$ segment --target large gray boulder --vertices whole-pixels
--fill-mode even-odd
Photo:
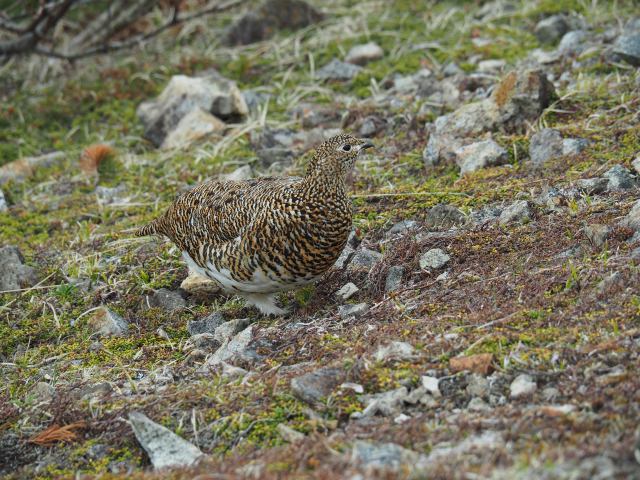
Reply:
[[[184,121],[193,128],[194,116],[199,116],[200,122],[207,125],[197,130],[204,134],[222,130],[220,124],[209,117],[202,119],[203,113],[207,113],[219,120],[235,122],[243,120],[248,115],[248,109],[242,94],[234,82],[223,77],[216,73],[201,77],[190,77],[183,75],[174,75],[165,89],[155,100],[144,102],[138,107],[137,113],[145,128],[144,136],[156,146],[161,146],[167,140],[166,147],[174,147],[182,144],[190,139],[188,133],[180,132],[169,135],[188,114],[192,114]]]

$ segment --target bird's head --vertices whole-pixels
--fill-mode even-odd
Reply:
[[[345,134],[341,134],[328,139],[317,147],[315,154],[308,168],[308,175],[315,170],[323,173],[337,175],[343,178],[351,171],[359,154],[369,148],[375,147],[372,143],[367,140],[359,139],[351,135]]]

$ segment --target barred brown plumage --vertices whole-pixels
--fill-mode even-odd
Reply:
[[[345,177],[352,168],[359,153],[374,145],[349,135],[334,136],[319,146],[309,164],[304,177],[264,177],[244,181],[206,182],[180,195],[164,214],[136,232],[139,236],[159,234],[169,237],[182,251],[187,264],[198,273],[217,282],[226,291],[240,294],[266,314],[280,314],[285,312],[275,305],[274,297],[277,292],[288,290],[313,282],[333,265],[345,246],[352,225],[352,207],[346,191]]]

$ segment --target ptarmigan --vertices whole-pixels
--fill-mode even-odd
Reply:
[[[181,249],[184,259],[192,270],[218,283],[225,291],[241,295],[264,314],[280,315],[286,312],[275,305],[275,294],[311,283],[317,279],[333,265],[345,246],[352,224],[352,209],[344,179],[352,168],[359,154],[374,145],[349,135],[343,134],[329,139],[318,147],[308,166],[304,177],[264,177],[242,181],[206,182],[180,195],[163,215],[136,232],[140,236],[158,234],[167,236]]]

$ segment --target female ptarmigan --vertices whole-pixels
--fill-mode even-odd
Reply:
[[[180,195],[164,214],[136,232],[140,236],[159,234],[167,236],[182,250],[183,256],[190,268],[199,274],[215,281],[226,291],[239,294],[265,314],[281,314],[286,312],[275,305],[275,294],[313,282],[333,265],[347,242],[352,223],[352,207],[346,191],[345,177],[352,168],[359,153],[374,145],[349,135],[338,135],[320,145],[309,164],[304,178],[295,177],[281,178],[266,177],[242,181],[206,182]]]

